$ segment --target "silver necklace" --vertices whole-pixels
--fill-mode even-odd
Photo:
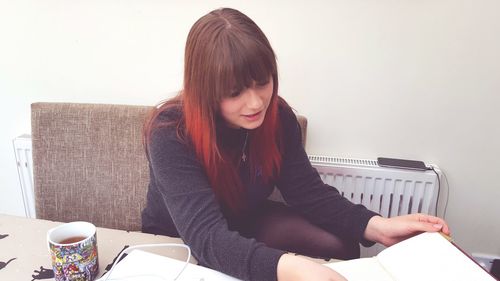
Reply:
[[[241,158],[243,162],[246,162],[246,159],[247,157],[245,152],[248,138],[248,132],[247,130],[245,137],[245,139],[242,150],[242,154]]]

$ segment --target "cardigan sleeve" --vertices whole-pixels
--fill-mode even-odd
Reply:
[[[160,128],[153,133],[149,149],[149,155],[152,172],[155,181],[153,185],[157,188],[162,200],[157,200],[165,204],[180,235],[184,242],[189,245],[194,255],[201,264],[244,280],[277,280],[277,263],[284,251],[270,248],[254,239],[245,238],[235,231],[231,231],[211,188],[203,168],[196,158],[192,148],[177,137],[175,128]]]
[[[362,205],[354,204],[340,194],[336,188],[323,183],[318,173],[312,166],[302,145],[300,127],[294,113],[290,110],[282,109],[280,115],[283,133],[284,133],[285,147],[280,174],[277,184],[278,189],[280,190],[287,204],[303,215],[309,220],[330,232],[341,236],[354,238],[366,246],[370,246],[374,243],[364,239],[364,232],[370,218],[377,214],[367,209]]]

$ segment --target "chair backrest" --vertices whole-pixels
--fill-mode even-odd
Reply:
[[[32,134],[36,214],[38,218],[65,222],[79,220],[89,221],[97,226],[134,231],[141,230],[141,212],[145,205],[147,188],[149,181],[149,170],[142,143],[142,128],[146,115],[153,107],[147,106],[69,103],[35,103],[31,105],[32,117]],[[305,143],[307,120],[299,115],[299,122],[302,128],[303,142]]]
[[[140,213],[145,204],[145,196],[149,179],[149,172],[141,137],[142,125],[147,112],[153,107],[143,106],[97,104],[42,103],[34,103],[32,107],[32,133],[36,214],[38,218],[62,221],[86,220],[99,226],[127,230],[140,230],[141,224]]]

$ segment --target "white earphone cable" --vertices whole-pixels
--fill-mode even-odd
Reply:
[[[119,280],[124,278],[117,279],[113,278],[110,278],[111,275],[116,265],[121,259],[122,256],[131,252],[132,250],[145,248],[164,247],[178,247],[185,248],[187,251],[187,258],[184,265],[180,271],[175,277],[173,280],[176,281],[184,271],[188,265],[191,257],[191,251],[189,247],[189,246],[183,244],[167,243],[164,243],[160,244],[145,244],[137,245],[129,247],[122,251],[118,257],[115,260],[112,266],[108,272],[107,271],[106,277],[101,281],[115,280]],[[161,279],[165,278],[157,276]]]

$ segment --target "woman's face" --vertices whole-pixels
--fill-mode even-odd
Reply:
[[[230,127],[238,128],[253,129],[257,128],[262,124],[273,93],[273,81],[272,77],[264,84],[259,84],[254,82],[251,87],[246,88],[239,92],[232,93],[230,97],[224,98],[221,102],[220,107],[221,115]]]

